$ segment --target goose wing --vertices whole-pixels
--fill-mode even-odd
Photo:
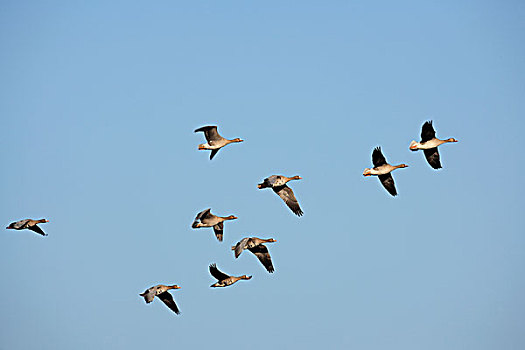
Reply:
[[[218,241],[222,242],[223,240],[223,235],[224,223],[222,222],[219,223],[213,226],[214,232]]]
[[[282,185],[284,186],[273,187],[274,192],[280,196],[284,201],[288,207],[292,210],[292,212],[298,216],[302,216],[303,212],[300,207],[298,202],[294,195],[293,190],[286,185]]]
[[[192,223],[192,228],[197,228],[197,224],[200,220],[202,223],[202,220],[212,215],[210,211],[211,211],[211,208],[209,208],[205,210],[198,213],[194,220],[193,225]]]
[[[437,146],[436,148],[424,149],[424,153],[427,160],[427,161],[431,167],[435,169],[439,169],[442,168],[440,161],[440,157]]]
[[[222,281],[230,277],[230,276],[218,270],[218,269],[216,266],[216,264],[211,264],[209,267],[209,268],[211,275],[219,281]]]
[[[248,248],[259,260],[262,264],[267,270],[268,272],[272,273],[274,272],[274,268],[272,262],[269,252],[266,246],[262,244],[260,244],[256,246],[251,248]]]
[[[204,132],[206,140],[211,144],[215,141],[219,141],[223,139],[219,134],[217,130],[217,126],[205,126],[195,130],[194,132]]]
[[[372,160],[374,167],[378,167],[382,165],[387,164],[386,160],[382,153],[381,148],[382,147],[376,147],[373,151],[372,156]]]
[[[180,312],[174,300],[172,295],[167,291],[158,295],[158,296],[164,303],[167,306],[173,311],[177,314],[180,314]]]
[[[240,241],[237,243],[235,247],[232,247],[235,252],[235,256],[237,259],[245,248],[246,250],[247,244],[250,239],[251,238],[247,237],[245,238],[244,238]]]
[[[150,303],[153,301],[156,294],[156,287],[151,287],[144,292],[139,295],[145,298],[146,303]]]
[[[432,121],[426,121],[422,127],[421,138],[421,142],[425,142],[435,138],[435,131],[432,124]]]
[[[47,236],[46,232],[45,234],[44,232],[41,228],[36,225],[31,226],[27,227],[28,229],[33,231],[43,236]]]
[[[392,196],[396,196],[397,194],[393,177],[392,177],[391,173],[386,173],[388,174],[378,175],[379,179],[384,187]]]
[[[269,177],[264,179],[263,182],[258,185],[259,189],[267,188],[269,187],[273,187],[277,179],[277,175],[273,175]]]
[[[210,160],[212,160],[214,156],[215,156],[220,149],[220,148],[216,149],[211,150],[210,156]]]
[[[8,227],[10,228],[19,230],[24,228],[24,226],[31,220],[29,219],[25,219],[23,220],[18,220],[20,221],[10,223]]]

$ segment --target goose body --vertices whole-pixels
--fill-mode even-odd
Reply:
[[[211,150],[210,161],[220,149],[225,146],[231,143],[241,142],[245,141],[239,138],[229,140],[224,138],[219,134],[217,130],[217,126],[205,126],[195,130],[194,132],[204,132],[205,137],[208,143],[200,144],[198,148],[200,150]]]
[[[216,238],[220,241],[224,240],[223,239],[224,221],[229,220],[234,220],[238,218],[233,215],[228,216],[224,217],[217,216],[211,213],[211,207],[205,210],[198,213],[192,225],[192,228],[213,227]]]
[[[47,235],[37,224],[41,223],[45,223],[49,222],[48,220],[44,219],[37,220],[29,219],[26,219],[11,223],[6,229],[13,229],[17,230],[28,229],[33,231],[43,236],[47,236]]]
[[[269,243],[276,242],[276,240],[272,238],[268,239],[262,239],[255,237],[247,237],[244,238],[234,246],[233,245],[231,249],[235,251],[235,258],[239,257],[243,250],[247,249],[253,253],[259,260],[269,273],[273,273],[274,269],[270,255],[268,250],[264,243]]]
[[[426,121],[422,127],[421,138],[421,142],[411,141],[409,148],[412,151],[423,150],[428,163],[433,169],[438,169],[442,168],[440,161],[440,156],[437,147],[445,143],[458,142],[456,139],[452,138],[442,140],[435,137],[435,131],[432,124],[432,121]]]
[[[230,276],[218,270],[218,269],[215,264],[211,264],[209,267],[210,272],[212,276],[218,280],[219,281],[215,283],[210,286],[211,287],[226,287],[231,285],[235,283],[240,280],[248,280],[252,278],[252,276],[248,276],[244,275],[236,277],[237,276]]]
[[[292,212],[298,216],[302,216],[303,212],[300,207],[298,202],[291,188],[287,186],[287,183],[292,180],[298,180],[303,179],[299,176],[288,177],[281,175],[273,175],[264,179],[263,182],[257,185],[259,189],[270,188],[281,198],[292,211]]]
[[[363,176],[370,176],[374,175],[377,176],[384,187],[392,196],[396,196],[397,192],[394,180],[391,173],[395,169],[408,167],[408,165],[404,164],[397,165],[395,166],[388,164],[384,156],[383,155],[380,147],[376,147],[372,154],[372,161],[375,168],[366,168],[363,173]]]
[[[182,288],[176,285],[169,286],[160,284],[149,288],[139,295],[145,299],[146,303],[151,303],[154,299],[155,296],[162,300],[165,305],[169,307],[173,311],[177,314],[181,314],[172,296],[169,292],[169,290],[174,289],[179,289]]]

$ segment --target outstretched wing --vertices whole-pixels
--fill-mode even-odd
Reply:
[[[173,311],[177,314],[180,314],[180,312],[171,294],[167,291],[158,295],[158,296],[164,303],[167,306]]]
[[[219,134],[217,130],[217,126],[205,126],[195,130],[194,132],[204,132],[206,140],[210,143],[210,142],[217,141],[221,140],[222,138]]]
[[[216,149],[211,150],[210,156],[210,160],[212,160],[214,156],[215,156],[220,149],[220,148]]]
[[[268,272],[273,273],[274,269],[269,252],[268,251],[267,247],[262,244],[261,244],[249,249],[259,260],[267,270]]]
[[[372,160],[374,167],[378,167],[387,163],[385,158],[382,153],[381,148],[382,147],[376,147],[373,151],[372,156]]]
[[[45,234],[44,232],[41,228],[36,225],[31,226],[27,227],[28,229],[33,231],[43,236],[47,236],[46,232]]]
[[[432,121],[426,121],[422,127],[421,138],[421,142],[425,142],[435,138],[435,131],[432,124]]]
[[[298,216],[302,216],[303,212],[300,207],[298,202],[294,195],[293,190],[286,185],[282,185],[284,186],[274,187],[272,188],[276,194],[278,194],[292,211],[292,212]]]
[[[246,250],[247,244],[250,239],[249,237],[245,237],[247,238],[243,238],[241,241],[237,243],[235,247],[232,247],[235,252],[235,256],[237,259],[245,248]]]
[[[391,173],[386,173],[388,174],[378,175],[379,179],[384,187],[392,196],[396,196],[397,194],[393,177],[392,177]]]
[[[216,266],[216,264],[211,264],[209,267],[209,268],[211,275],[219,281],[225,280],[226,279],[230,277],[230,276],[218,270],[218,269]]]
[[[192,223],[192,228],[197,228],[197,226],[196,226],[198,222],[211,215],[210,210],[211,212],[211,208],[209,208],[205,210],[198,213],[194,220],[193,225]]]
[[[155,287],[151,287],[144,292],[139,295],[145,298],[146,303],[150,303],[153,301],[156,294],[156,289]]]
[[[221,243],[223,240],[223,235],[224,223],[222,222],[219,223],[213,226],[214,232],[216,236],[216,237]]]
[[[431,167],[435,169],[439,169],[442,168],[440,161],[440,157],[437,146],[436,148],[424,149],[424,153],[427,160]]]

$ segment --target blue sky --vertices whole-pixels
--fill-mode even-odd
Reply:
[[[30,232],[5,230],[0,236],[0,349],[140,349],[151,346],[229,349],[233,346],[250,348],[409,349],[520,349],[524,347],[525,283],[524,191],[519,175],[525,171],[521,149],[524,110],[524,4],[518,1],[362,2],[169,2],[68,2],[4,1],[0,6],[0,105],[2,173],[0,215],[5,226],[22,218],[47,218],[45,239]],[[409,152],[409,141],[419,139],[421,125],[432,118],[439,138],[457,137],[459,143],[441,146],[442,171],[429,168],[421,152]],[[296,218],[270,190],[260,191],[255,185],[272,173],[304,178],[291,184],[306,215]],[[362,178],[363,168],[371,166],[371,151],[380,145],[389,163],[410,165],[393,173],[399,196],[391,198],[375,178]],[[278,239],[269,246],[276,272],[269,275],[253,256],[244,253],[236,261],[229,247],[247,235]],[[215,123],[224,137],[245,139],[220,151],[212,162],[197,146],[204,138],[193,129]],[[215,214],[240,217],[225,225],[224,243],[217,242],[210,229],[191,230],[196,213],[210,206]],[[173,294],[183,314],[176,316],[158,300],[147,306],[138,294],[156,283],[181,285]],[[214,262],[226,273],[253,275],[253,279],[222,289],[212,289],[208,265]]]

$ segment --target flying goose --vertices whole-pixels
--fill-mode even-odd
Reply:
[[[43,236],[47,236],[47,235],[37,224],[41,223],[45,223],[49,222],[49,221],[45,219],[36,220],[28,219],[24,219],[26,220],[22,220],[15,222],[11,223],[6,229],[13,229],[17,230],[28,229],[33,231]]]
[[[226,287],[235,283],[240,280],[248,280],[252,278],[252,276],[248,276],[244,275],[238,277],[232,276],[230,276],[218,270],[218,269],[215,264],[211,264],[209,267],[210,272],[212,276],[218,280],[219,281],[210,286],[211,287]]]
[[[235,251],[235,258],[238,258],[244,249],[250,250],[259,260],[269,273],[273,273],[274,269],[270,255],[267,248],[263,243],[269,243],[276,242],[276,240],[272,238],[268,239],[262,239],[255,237],[248,237],[244,238],[234,246],[230,248]]]
[[[299,176],[288,177],[280,175],[273,175],[265,178],[263,182],[257,185],[259,189],[269,188],[268,187],[272,188],[274,192],[282,198],[286,204],[292,211],[292,212],[298,216],[302,216],[303,212],[300,207],[298,202],[294,195],[292,189],[287,186],[287,182],[294,180],[298,180],[303,179]]]
[[[213,227],[215,235],[218,240],[222,242],[223,238],[223,228],[224,230],[223,222],[227,220],[233,220],[238,218],[232,215],[225,217],[221,217],[211,214],[211,207],[205,210],[198,213],[192,225],[192,228],[209,227]]]
[[[455,139],[451,138],[444,140],[439,139],[435,137],[435,131],[432,124],[432,121],[426,121],[422,127],[421,138],[421,142],[412,141],[409,147],[411,151],[423,150],[428,163],[432,168],[437,169],[442,168],[440,161],[440,156],[437,147],[445,143],[454,142],[459,142]]]
[[[149,288],[144,292],[139,295],[145,298],[146,303],[151,303],[154,299],[155,295],[156,296],[161,299],[167,307],[168,307],[177,314],[181,314],[172,296],[168,291],[171,289],[179,289],[182,288],[176,285],[169,286],[160,284]]]
[[[226,139],[219,135],[217,130],[217,126],[205,126],[195,130],[194,132],[204,132],[205,137],[208,143],[198,145],[198,150],[211,150],[210,161],[220,149],[228,144],[236,142],[243,142],[244,140],[237,138],[230,140]]]
[[[367,168],[363,171],[363,176],[368,176],[377,175],[379,179],[384,187],[392,196],[396,196],[397,194],[394,181],[392,176],[390,173],[395,169],[408,167],[408,165],[404,164],[393,166],[387,163],[386,160],[381,151],[381,147],[376,147],[372,154],[372,159],[374,167],[373,169]]]

